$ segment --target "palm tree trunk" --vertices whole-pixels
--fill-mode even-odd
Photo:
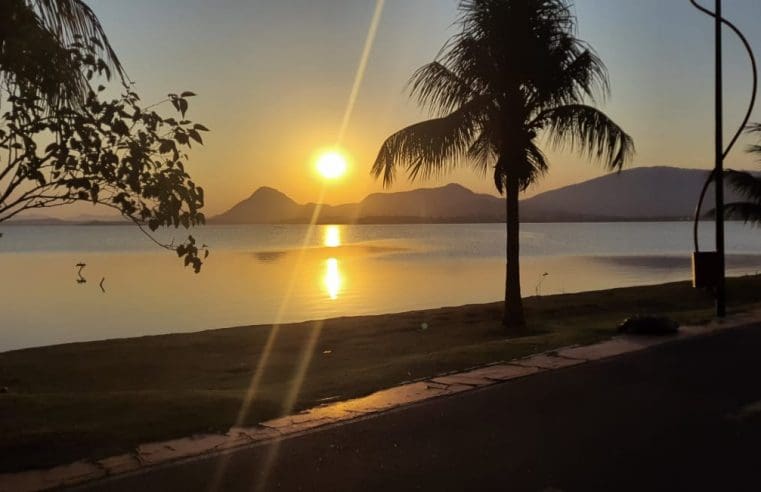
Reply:
[[[508,176],[506,180],[506,230],[507,234],[506,245],[506,270],[505,303],[503,321],[504,328],[509,332],[513,333],[523,331],[525,324],[520,285],[520,278],[519,255],[520,251],[519,232],[520,227],[519,212],[519,184],[517,178]]]

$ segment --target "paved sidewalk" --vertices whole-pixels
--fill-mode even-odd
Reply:
[[[761,313],[749,313],[723,322],[697,327],[683,327],[679,335],[668,337],[621,336],[595,345],[569,348],[459,373],[444,375],[378,392],[366,397],[322,406],[294,415],[266,422],[252,428],[231,429],[226,435],[203,435],[163,442],[142,445],[132,453],[93,462],[81,462],[49,470],[0,475],[0,490],[35,490],[80,484],[90,481],[127,474],[138,475],[160,468],[200,460],[213,460],[225,453],[268,448],[285,439],[308,435],[315,431],[333,428],[349,422],[365,420],[426,402],[436,403],[454,395],[458,395],[517,379],[544,374],[572,366],[583,366],[589,363],[662,345],[672,344],[749,325],[761,320]]]

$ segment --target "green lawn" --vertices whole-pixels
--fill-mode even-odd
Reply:
[[[126,452],[141,443],[212,431],[226,431],[234,422],[271,330],[268,325],[109,341],[74,344],[0,353],[0,387],[7,386],[9,391],[0,397],[0,472],[47,466]],[[507,339],[500,328],[501,304],[490,304],[367,317],[342,318],[281,326],[255,400],[242,424],[250,425],[284,414],[288,394],[294,391],[299,364],[303,361],[311,339],[316,340],[312,359],[296,397],[293,411],[306,408],[332,398],[343,399],[359,396],[406,381],[501,360],[507,360],[568,345],[594,342],[614,335],[617,322],[634,313],[665,313],[682,322],[702,322],[712,317],[712,301],[705,293],[692,289],[686,282],[664,285],[526,299],[531,336]],[[729,280],[730,310],[742,311],[758,301],[761,276]]]

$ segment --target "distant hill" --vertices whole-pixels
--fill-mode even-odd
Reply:
[[[71,223],[65,220],[50,217],[36,216],[29,217],[13,218],[3,224],[5,225],[68,225]]]
[[[523,201],[522,206],[527,217],[550,217],[558,215],[561,211],[582,217],[614,220],[685,219],[692,218],[700,191],[710,171],[669,167],[647,167],[632,169],[543,193]],[[708,211],[714,207],[714,189],[711,184],[706,197],[704,210]],[[727,201],[736,201],[739,197],[731,189],[726,188]]]
[[[11,219],[2,225],[115,225],[132,224],[119,215],[104,215],[82,214],[65,219],[52,217],[44,215],[30,214],[26,215],[20,215]]]
[[[451,184],[443,187],[392,193],[381,193],[371,194],[359,203],[334,206],[326,205],[321,208],[318,222],[387,222],[498,221],[504,218],[504,202],[500,198],[485,194],[476,194],[461,185]],[[300,205],[279,191],[266,187],[261,187],[247,199],[239,203],[226,212],[211,219],[210,223],[227,224],[268,223],[303,223],[311,220],[316,208],[315,204]]]
[[[633,168],[632,169],[546,192],[522,201],[521,212],[523,221],[685,220],[692,216],[699,192],[709,171],[668,167]],[[492,195],[475,193],[458,184],[450,184],[444,187],[419,189],[413,191],[371,194],[359,203],[322,207],[317,222],[352,223],[490,222],[504,221],[504,200]],[[209,223],[228,224],[272,223],[305,223],[311,220],[315,210],[315,204],[299,204],[275,189],[263,187],[226,212],[211,219]],[[713,207],[713,194],[711,189],[706,201],[706,211]],[[727,190],[728,202],[737,199],[736,194]]]

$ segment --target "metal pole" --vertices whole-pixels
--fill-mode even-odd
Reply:
[[[716,238],[716,250],[718,254],[719,274],[716,291],[716,313],[718,317],[726,316],[725,267],[724,209],[723,156],[724,152],[723,133],[723,76],[722,53],[722,0],[716,0],[716,14],[715,18],[716,40],[716,108],[715,176]]]

